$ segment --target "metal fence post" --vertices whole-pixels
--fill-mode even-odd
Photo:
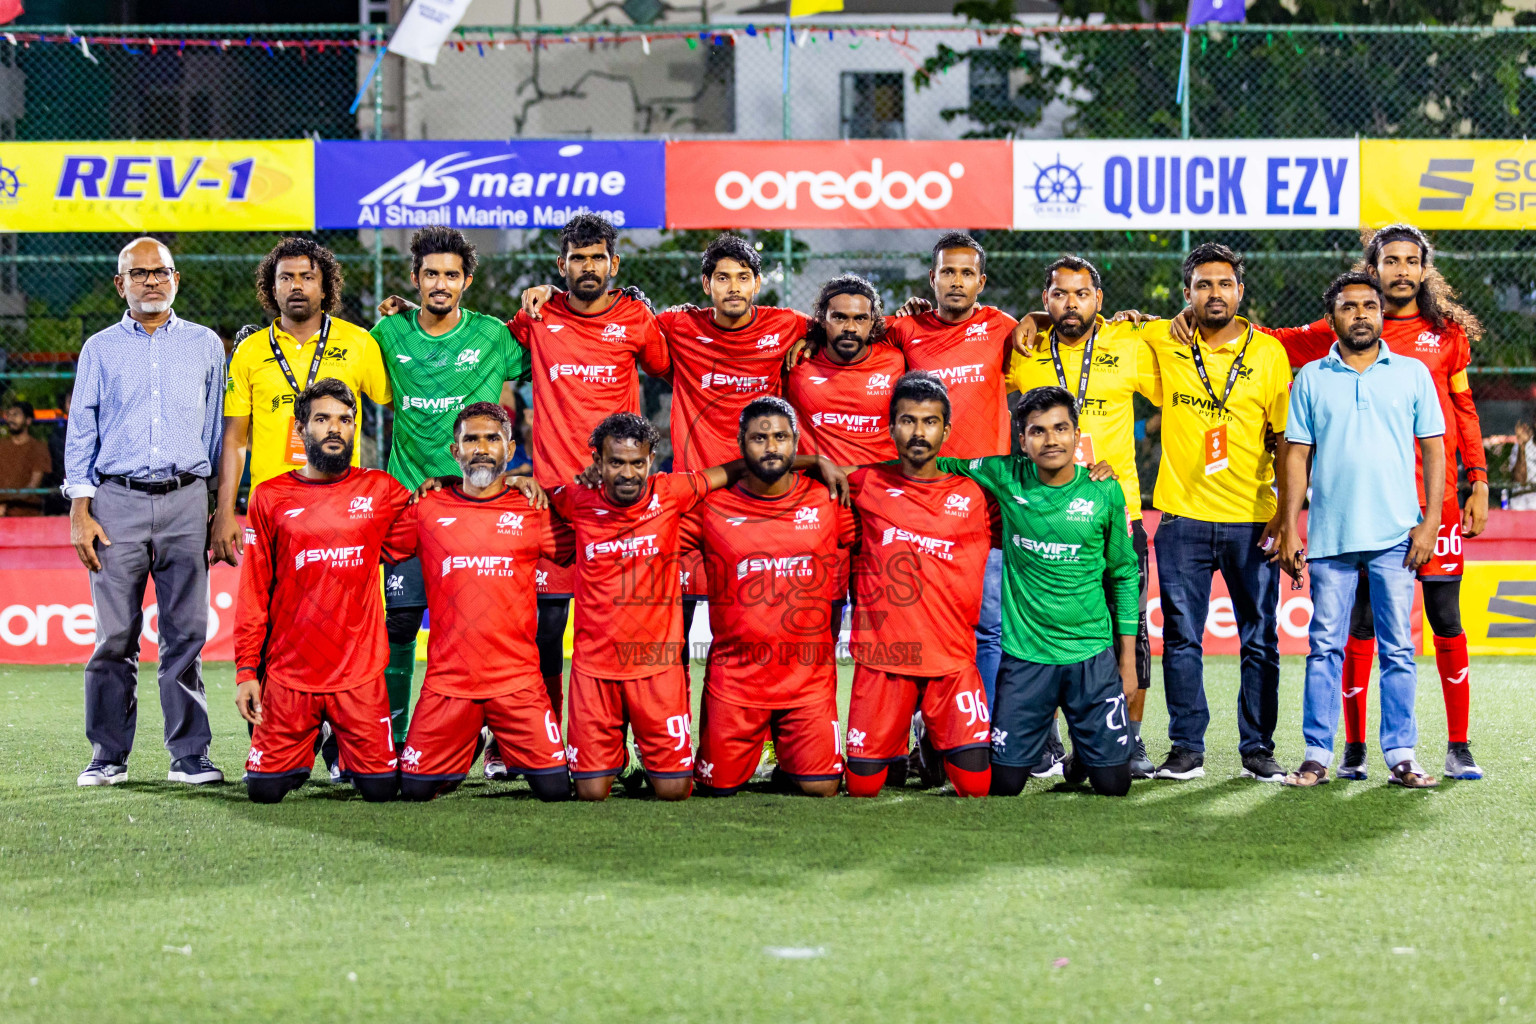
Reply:
[[[1181,139],[1187,140],[1191,137],[1190,128],[1191,100],[1193,74],[1190,53],[1190,32],[1187,25],[1183,32],[1182,45],[1183,51],[1181,55],[1182,66],[1187,70],[1180,99],[1181,105]],[[1188,228],[1184,228],[1181,233],[1182,253],[1187,254],[1190,249],[1190,237]]]
[[[383,298],[384,278],[382,226],[376,226],[373,231],[372,253],[374,302],[380,302]],[[384,139],[383,122],[384,109],[383,98],[383,68],[373,81],[373,127],[372,138],[376,141]],[[380,469],[385,467],[384,448],[384,409],[376,403],[374,407],[375,419],[375,449]],[[373,30],[375,48],[385,46],[384,26],[377,26]]]
[[[786,12],[784,39],[782,107],[781,139],[788,140],[792,138],[791,75],[791,62],[792,54],[791,39],[792,33],[790,17]],[[792,260],[792,231],[786,227],[783,236],[782,250],[783,284],[781,304],[787,307],[792,307],[791,291],[793,279]]]

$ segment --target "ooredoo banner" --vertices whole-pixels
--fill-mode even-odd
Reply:
[[[1008,228],[1013,214],[1007,190],[1012,158],[1010,143],[999,141],[944,141],[835,140],[831,141],[688,141],[667,143],[666,200],[668,228]]]
[[[1013,143],[1014,228],[1019,230],[1268,229],[1297,229],[1358,226],[1360,215],[1360,143],[1354,139],[1191,140],[1030,140]]]
[[[664,151],[660,141],[325,141],[315,143],[316,227],[323,229],[378,227],[416,228],[434,224],[460,228],[560,228],[576,214],[597,213],[621,228],[657,228],[663,226],[662,190]]]

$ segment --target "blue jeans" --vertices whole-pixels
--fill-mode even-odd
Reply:
[[[1272,753],[1278,714],[1279,667],[1277,607],[1279,570],[1258,546],[1265,523],[1213,523],[1164,514],[1154,536],[1163,623],[1163,673],[1169,717],[1169,738],[1175,746],[1202,753],[1210,715],[1203,685],[1203,635],[1208,612],[1213,572],[1220,571],[1231,597],[1240,639],[1240,685],[1238,701],[1239,747],[1241,754]]]
[[[979,619],[975,627],[977,646],[976,665],[982,680],[989,708],[994,706],[996,680],[1001,660],[1003,556],[1001,549],[990,549],[986,565]]]
[[[1303,714],[1303,735],[1307,759],[1330,766],[1342,700],[1339,685],[1345,643],[1361,570],[1367,576],[1380,665],[1380,742],[1388,767],[1413,758],[1417,735],[1414,703],[1417,675],[1411,622],[1415,572],[1402,565],[1410,543],[1407,539],[1392,548],[1378,551],[1348,553],[1309,561],[1313,615],[1309,631],[1310,651],[1306,660]]]

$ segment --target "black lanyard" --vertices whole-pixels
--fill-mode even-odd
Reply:
[[[1245,355],[1254,333],[1254,328],[1250,323],[1243,347],[1234,361],[1227,377],[1225,391],[1222,397],[1218,398],[1211,386],[1200,349],[1200,343],[1197,335],[1192,351],[1192,358],[1200,378],[1213,403],[1216,403],[1216,412],[1218,417],[1223,414],[1243,364]]]
[[[269,344],[276,360],[296,396],[314,384],[317,379],[326,346],[331,323],[331,319],[328,314],[323,314],[322,325],[309,372],[307,384],[301,389],[296,377],[277,340],[276,331],[276,321],[269,329]]]
[[[1076,402],[1076,411],[1081,413],[1085,400],[1091,368],[1091,360],[1099,325],[1096,320],[1093,330],[1084,346]],[[1050,350],[1056,375],[1061,388],[1067,388],[1063,364],[1060,357],[1056,332],[1053,330],[1050,342]]]

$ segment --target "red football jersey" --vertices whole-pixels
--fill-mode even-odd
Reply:
[[[572,669],[600,679],[631,679],[653,675],[683,663],[682,592],[679,576],[679,520],[710,493],[706,476],[698,473],[663,473],[650,476],[639,499],[631,506],[612,505],[600,490],[574,485],[550,491],[551,508],[574,529],[575,544],[575,612]]]
[[[236,610],[235,645],[238,683],[261,678],[306,693],[339,692],[378,680],[389,662],[379,572],[381,554],[386,546],[397,550],[407,538],[400,521],[412,494],[386,472],[354,466],[335,481],[313,481],[294,470],[265,482],[251,499]]]
[[[1446,499],[1456,500],[1458,479],[1457,454],[1469,471],[1481,471],[1486,478],[1486,458],[1480,424],[1466,372],[1471,360],[1470,343],[1463,329],[1452,321],[1443,331],[1436,331],[1424,317],[1385,318],[1382,339],[1394,355],[1409,355],[1425,363],[1436,386],[1446,426],[1444,438],[1447,480]],[[1325,357],[1337,339],[1329,320],[1321,319],[1303,327],[1264,329],[1283,343],[1293,367]],[[1422,477],[1422,457],[1415,445],[1420,503],[1425,501]]]
[[[671,354],[673,392],[670,431],[675,471],[695,471],[723,464],[739,458],[738,432],[740,413],[754,397],[782,392],[783,358],[788,349],[805,334],[808,318],[792,309],[756,306],[747,325],[729,330],[716,325],[712,308],[663,313],[656,317]]]
[[[995,508],[974,480],[947,474],[933,479],[904,476],[898,463],[861,468],[848,476],[859,523],[859,541],[852,568],[856,597],[850,650],[856,662],[894,675],[944,676],[976,661],[975,626],[978,620]]]
[[[512,487],[491,498],[476,499],[454,486],[427,494],[402,516],[403,550],[387,552],[393,561],[415,555],[421,559],[430,619],[428,662],[423,688],[450,697],[486,699],[542,686],[535,636],[537,623],[535,567],[541,557],[569,559],[570,546],[558,544],[549,511],[533,509],[521,493]]]
[[[573,312],[563,292],[553,296],[541,309],[542,321],[533,321],[520,311],[509,324],[512,334],[531,351],[534,416],[531,441],[534,476],[546,491],[569,483],[592,460],[587,440],[595,426],[613,412],[641,412],[638,366],[653,376],[665,374],[669,366],[667,350],[653,314],[644,303],[617,293],[610,307],[594,317]]]
[[[933,372],[947,385],[952,407],[952,431],[940,454],[951,457],[974,458],[1007,454],[1012,450],[1004,363],[1017,320],[993,307],[977,305],[966,320],[952,325],[931,312],[909,317],[888,318],[886,339],[903,351],[908,369]]]
[[[836,693],[835,632],[831,623],[831,605],[844,591],[838,584],[846,579],[847,550],[857,535],[852,513],[834,501],[823,484],[798,475],[791,490],[773,499],[756,496],[740,486],[712,494],[705,502],[700,531],[708,578],[708,605],[712,638],[705,685],[718,699],[741,706],[764,708],[801,707]]]
[[[822,351],[798,364],[787,376],[784,395],[800,414],[800,452],[825,456],[841,466],[863,465],[897,458],[888,430],[890,396],[896,381],[907,369],[903,356],[893,345],[883,344],[872,345],[862,361],[844,366],[830,361]]]

